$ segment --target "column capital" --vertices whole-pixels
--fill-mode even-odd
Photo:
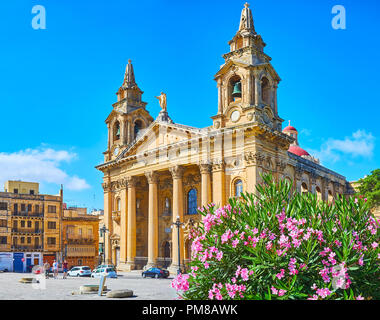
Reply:
[[[170,167],[169,170],[172,175],[173,179],[181,179],[183,177],[184,171],[184,167],[179,165],[175,165],[177,166]]]
[[[209,174],[211,171],[211,166],[212,168],[211,164],[207,163],[201,163],[200,162],[199,167],[201,174]]]
[[[136,184],[137,180],[135,176],[128,176],[130,177],[126,177],[126,184],[128,188],[132,188],[136,186]]]
[[[212,172],[224,171],[225,167],[225,163],[223,159],[221,160],[214,160],[212,164]]]
[[[247,165],[250,166],[255,165],[262,166],[265,159],[265,157],[264,155],[260,153],[250,152],[246,152],[244,155],[244,159]]]
[[[158,182],[158,178],[159,176],[157,172],[153,171],[148,171],[143,173],[145,174],[145,175],[147,179],[149,184],[157,184]]]

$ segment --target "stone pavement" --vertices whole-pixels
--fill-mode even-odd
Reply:
[[[149,278],[143,279],[141,276],[141,271],[133,271],[129,273],[120,272],[117,279],[113,279],[107,278],[105,284],[108,289],[115,290],[129,289],[134,291],[134,297],[122,299],[114,299],[106,298],[104,293],[101,298],[96,294],[72,295],[72,291],[79,292],[79,286],[90,284],[99,284],[100,279],[96,278],[84,277],[77,278],[69,277],[63,280],[61,272],[58,279],[51,278],[38,284],[28,284],[20,283],[19,280],[24,277],[33,277],[37,276],[30,273],[0,273],[0,300],[136,300],[174,300],[177,296],[176,291],[171,286],[172,277],[165,279],[153,279]]]

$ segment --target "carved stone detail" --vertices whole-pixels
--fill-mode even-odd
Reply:
[[[175,165],[177,166],[170,167],[169,170],[172,175],[173,179],[179,179],[183,178],[184,171],[184,167],[183,167],[179,165]]]
[[[147,179],[149,184],[157,184],[158,182],[158,173],[153,171],[148,171],[150,172],[145,172],[145,175]]]
[[[130,176],[125,179],[127,187],[130,188],[136,187],[137,180],[136,177],[132,176]]]
[[[246,152],[244,155],[244,159],[247,165],[252,166],[250,165],[255,165],[262,166],[264,162],[265,158],[264,154],[251,152]]]
[[[213,172],[222,171],[225,169],[225,164],[224,160],[214,160],[212,164],[212,170]]]

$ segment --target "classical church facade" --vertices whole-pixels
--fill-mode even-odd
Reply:
[[[283,119],[278,115],[277,98],[277,87],[281,80],[271,63],[271,58],[264,53],[265,44],[261,36],[256,33],[250,8],[246,3],[242,12],[238,31],[230,42],[230,52],[224,55],[225,62],[215,76],[218,92],[218,106],[210,127],[200,128],[174,123],[169,115],[165,104],[156,119],[152,118],[142,100],[143,91],[137,85],[131,60],[127,65],[123,84],[117,92],[117,101],[106,121],[108,132],[108,145],[104,155],[104,163],[95,168],[103,172],[104,206],[104,220],[107,230],[105,248],[106,261],[117,265],[118,270],[126,271],[154,266],[168,267],[172,273],[189,261],[191,242],[188,238],[189,229],[202,219],[196,209],[212,202],[218,205],[225,205],[230,197],[238,196],[242,192],[254,192],[263,172],[271,172],[276,179],[289,179],[298,191],[316,193],[321,200],[329,201],[338,194],[345,194],[349,185],[344,177],[320,165],[318,161],[299,146],[297,130],[291,124],[282,130]],[[179,231],[171,226],[178,218],[184,225]]]

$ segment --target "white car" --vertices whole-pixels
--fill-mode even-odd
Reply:
[[[68,271],[68,276],[79,277],[91,276],[91,268],[87,266],[76,266],[72,268],[71,268],[69,272]]]
[[[94,270],[91,275],[92,278],[100,278],[102,275],[108,278],[117,278],[117,274],[114,268],[108,267],[106,268],[100,268],[94,269]]]

